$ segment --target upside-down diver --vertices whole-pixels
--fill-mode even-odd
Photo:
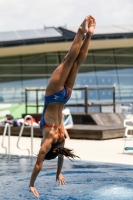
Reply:
[[[32,173],[29,185],[31,191],[36,197],[40,197],[34,185],[36,179],[42,167],[43,161],[53,159],[58,156],[58,163],[56,176],[56,180],[59,181],[59,185],[63,185],[67,183],[61,172],[64,156],[65,156],[71,159],[77,157],[70,149],[64,148],[65,141],[64,134],[64,129],[62,117],[62,111],[65,105],[69,99],[71,95],[74,85],[75,80],[80,66],[83,62],[88,54],[89,46],[92,34],[93,35],[96,24],[95,18],[89,14],[84,20],[81,24],[78,29],[75,37],[69,51],[61,63],[56,69],[51,76],[47,86],[45,95],[44,100],[44,109],[41,117],[40,126],[41,131],[42,129],[43,137],[41,147]]]

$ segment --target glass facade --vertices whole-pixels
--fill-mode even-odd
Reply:
[[[120,49],[90,50],[86,59],[81,66],[75,83],[75,87],[81,87],[87,85],[90,87],[111,87],[115,86],[116,90],[116,102],[133,102],[133,48],[122,48]],[[15,57],[0,57],[0,102],[7,103],[25,103],[25,87],[45,88],[47,84],[49,78],[52,73],[62,60],[67,52],[57,52],[55,53],[47,53],[17,56]],[[91,89],[88,93],[88,99],[90,102],[99,101],[107,101],[112,100],[112,90],[99,90],[99,91]],[[71,99],[71,102],[78,102],[83,100],[84,92],[82,91],[73,91]],[[34,102],[36,94],[33,92],[28,92],[28,102]],[[44,92],[40,90],[39,95],[39,102],[43,101]]]

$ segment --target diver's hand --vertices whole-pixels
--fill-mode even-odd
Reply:
[[[39,198],[39,195],[35,187],[30,187],[30,191],[34,194],[35,197]]]
[[[66,184],[66,180],[61,173],[56,176],[56,181],[58,181],[58,184],[59,186],[64,185]]]

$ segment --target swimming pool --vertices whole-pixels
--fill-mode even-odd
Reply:
[[[64,186],[57,186],[55,179],[56,169],[56,165],[57,159],[50,161],[46,161],[43,166],[42,170],[37,178],[35,185],[40,195],[40,200],[133,200],[133,167],[131,166],[102,163],[86,162],[78,160],[72,162],[68,160],[64,160],[63,174],[67,180],[67,184]],[[31,200],[36,199],[29,190],[28,187],[31,172],[35,163],[35,158],[22,157],[14,156],[9,159],[7,156],[3,158],[0,154],[0,200]]]

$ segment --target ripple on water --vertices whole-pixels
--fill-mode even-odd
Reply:
[[[52,161],[47,161],[43,167],[36,181],[35,185],[40,195],[40,200],[74,200],[133,200],[133,192],[132,188],[133,180],[131,173],[133,169],[131,166],[117,165],[108,164],[104,163],[97,163],[78,161],[72,162],[65,160],[63,170],[64,175],[67,180],[67,184],[61,187],[57,185],[55,180],[56,172],[56,165],[57,161],[56,159]],[[20,158],[16,157],[16,158],[7,161],[7,159],[0,159],[0,181],[0,199],[3,200],[32,200],[36,199],[29,190],[28,186],[31,172],[35,163],[35,159]]]

